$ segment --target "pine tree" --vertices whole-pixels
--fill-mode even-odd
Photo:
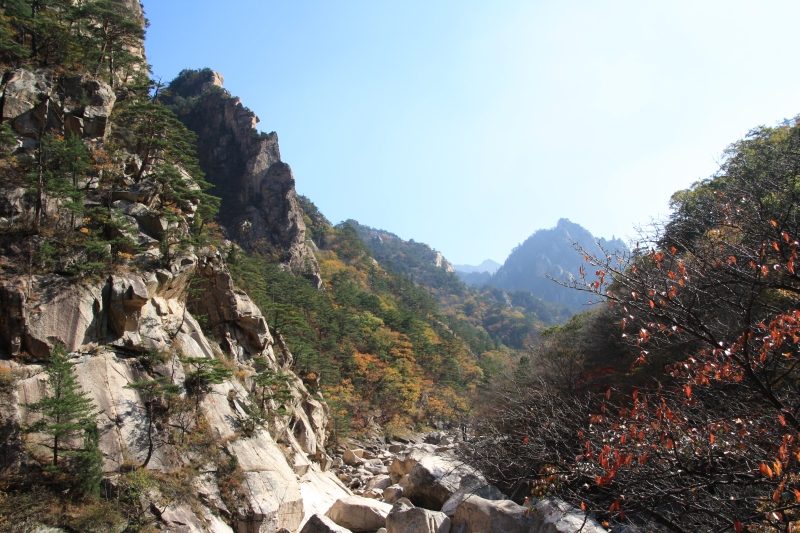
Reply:
[[[178,385],[167,382],[168,377],[159,377],[151,380],[143,380],[127,384],[126,388],[137,390],[144,401],[145,410],[148,422],[147,432],[148,442],[148,453],[140,468],[145,468],[151,459],[154,449],[154,443],[153,427],[156,415],[155,410],[156,402],[163,398],[174,396],[177,394],[180,387]]]
[[[194,370],[186,372],[186,378],[185,382],[188,393],[196,397],[196,410],[199,409],[199,405],[204,395],[211,391],[211,385],[219,384],[233,376],[231,370],[225,367],[223,361],[219,359],[215,359],[199,357],[192,357],[181,359],[181,363],[193,366]]]
[[[53,468],[59,468],[59,452],[71,453],[70,442],[91,434],[91,427],[96,427],[96,411],[92,401],[81,388],[75,376],[75,364],[69,361],[69,357],[63,345],[59,344],[52,351],[49,365],[45,371],[49,379],[50,395],[45,397],[34,403],[25,405],[29,412],[41,414],[41,418],[26,428],[26,432],[47,434],[52,440]],[[82,449],[86,450],[86,441]]]

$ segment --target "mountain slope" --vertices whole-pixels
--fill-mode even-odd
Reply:
[[[576,242],[590,253],[603,255],[601,248],[605,250],[626,249],[624,242],[620,239],[595,238],[590,232],[581,226],[566,219],[560,219],[554,228],[538,230],[513,250],[503,265],[486,283],[503,289],[514,290],[524,289],[547,301],[566,306],[574,310],[579,310],[591,300],[586,295],[559,285],[547,277],[561,280],[579,276],[579,269],[583,262],[583,256],[576,251],[572,243]]]
[[[502,265],[490,259],[487,259],[478,265],[453,265],[456,272],[471,273],[481,273],[485,272],[491,274],[495,273]]]

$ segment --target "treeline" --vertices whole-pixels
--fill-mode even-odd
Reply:
[[[4,0],[0,6],[0,60],[3,64],[17,66],[50,66],[62,68],[70,72],[85,72],[101,78],[113,85],[146,68],[142,54],[146,21],[137,17],[123,1],[97,0],[77,2],[69,0]]]
[[[671,217],[643,232],[636,250],[608,255],[582,249],[584,264],[571,287],[608,304],[546,331],[526,362],[487,389],[492,409],[479,415],[475,438],[466,454],[519,499],[555,495],[594,513],[606,523],[634,526],[643,530],[696,531],[791,531],[800,520],[800,310],[800,269],[797,260],[800,243],[800,191],[796,169],[800,161],[800,121],[795,119],[774,127],[759,127],[728,148],[718,173],[673,196]]]
[[[444,313],[489,335],[498,348],[502,346],[519,350],[523,350],[537,339],[541,330],[549,326],[565,322],[575,312],[571,308],[543,300],[526,290],[505,291],[491,286],[470,287],[461,280],[456,272],[449,271],[444,264],[437,266],[437,253],[426,244],[413,241],[406,241],[391,233],[362,225],[352,219],[346,222],[352,226],[378,262],[396,272],[404,275],[435,297]]]

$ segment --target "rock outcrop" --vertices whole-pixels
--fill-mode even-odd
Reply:
[[[175,446],[173,431],[205,432],[204,472],[191,480],[200,502],[172,501],[154,491],[143,504],[150,516],[167,530],[261,533],[285,529],[296,532],[311,515],[325,512],[338,500],[352,493],[328,470],[331,460],[326,451],[328,412],[321,394],[309,392],[291,370],[292,356],[284,342],[273,338],[259,308],[242,292],[235,289],[223,256],[212,247],[197,248],[179,244],[187,240],[197,205],[174,209],[165,217],[160,185],[145,175],[136,181],[123,174],[122,185],[99,196],[87,185],[83,204],[108,208],[113,237],[127,236],[139,245],[110,275],[81,278],[62,274],[85,259],[77,255],[47,274],[15,275],[13,269],[0,272],[0,368],[16,382],[0,403],[0,433],[3,437],[1,468],[4,476],[21,476],[46,450],[45,435],[22,436],[19,427],[37,417],[26,408],[50,393],[45,365],[55,346],[62,345],[71,355],[78,381],[99,411],[100,448],[107,481],[112,487],[123,471],[143,464],[148,456],[148,423],[145,399],[130,384],[145,380],[166,379],[180,388],[180,401],[189,407],[154,425],[155,446],[146,468],[168,474],[192,465],[196,458]],[[20,152],[34,150],[42,133],[71,133],[95,143],[102,143],[116,98],[108,84],[85,77],[54,76],[50,70],[18,70],[4,74],[2,117],[14,126]],[[255,414],[255,361],[285,376],[289,394],[279,406],[271,401],[264,408],[279,413],[260,420]],[[234,376],[212,386],[209,393],[190,397],[186,377],[197,360],[225,359]],[[0,189],[0,226],[29,225],[33,219],[33,199],[23,188]],[[218,462],[234,461],[242,482],[234,505],[220,499]],[[23,250],[13,238],[3,240],[2,259],[16,264],[35,251],[38,237],[32,237]],[[294,193],[293,183],[285,182],[284,199]],[[272,347],[280,343],[279,358]]]
[[[275,258],[295,274],[306,276],[317,286],[321,287],[319,268],[312,250],[306,241],[306,227],[295,189],[295,180],[289,165],[281,161],[277,133],[259,133],[256,126],[260,120],[236,98],[222,88],[223,79],[221,75],[210,70],[198,71],[185,71],[170,85],[170,89],[180,100],[174,97],[168,103],[187,127],[197,134],[198,158],[208,181],[214,185],[211,193],[221,197],[220,221],[227,229],[232,239],[248,251],[255,250]]]
[[[10,121],[15,131],[23,137],[36,140],[45,133],[65,134],[70,133],[85,138],[105,138],[107,131],[107,122],[116,101],[116,96],[113,90],[107,83],[84,75],[68,76],[57,74],[48,69],[40,69],[33,72],[23,68],[5,72],[2,81],[2,121]]]
[[[333,522],[354,532],[372,532],[384,527],[386,523],[386,518],[392,510],[392,506],[378,501],[357,496],[353,496],[336,501],[326,514]]]

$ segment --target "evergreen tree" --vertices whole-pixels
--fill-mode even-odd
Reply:
[[[107,64],[110,82],[113,87],[116,76],[116,72],[137,62],[141,62],[141,58],[130,53],[129,49],[139,46],[144,38],[144,29],[139,21],[132,18],[131,13],[123,3],[106,0],[98,0],[84,4],[75,11],[73,17],[82,29],[87,41],[84,46],[87,51],[87,60],[94,65],[88,65],[93,71],[95,76],[99,76],[103,65]]]
[[[103,456],[99,446],[100,432],[96,424],[89,424],[84,429],[84,441],[83,448],[75,452],[75,471],[78,477],[78,485],[84,493],[98,496],[100,491],[100,486],[103,476]]]
[[[232,373],[230,369],[226,368],[222,360],[199,357],[191,357],[180,360],[183,364],[187,364],[193,366],[193,370],[186,373],[186,378],[185,383],[187,388],[187,392],[196,397],[196,409],[199,409],[199,404],[203,396],[211,391],[211,386],[215,384],[221,384],[223,381],[232,377]]]
[[[148,442],[148,453],[140,468],[145,468],[151,459],[154,448],[154,442],[153,427],[156,416],[156,404],[161,399],[177,395],[180,386],[167,382],[168,377],[159,377],[151,380],[143,380],[127,384],[126,388],[137,390],[144,401],[145,410],[148,422],[147,432]]]
[[[59,344],[52,351],[49,365],[45,371],[49,379],[50,395],[32,404],[27,404],[26,408],[31,412],[40,414],[41,418],[26,428],[27,433],[42,433],[49,436],[52,440],[53,468],[59,468],[59,452],[68,453],[74,451],[70,449],[70,442],[92,434],[91,426],[96,427],[96,411],[92,401],[81,388],[75,376],[75,364],[69,361],[69,357],[63,345]],[[86,450],[86,438],[82,450]]]

